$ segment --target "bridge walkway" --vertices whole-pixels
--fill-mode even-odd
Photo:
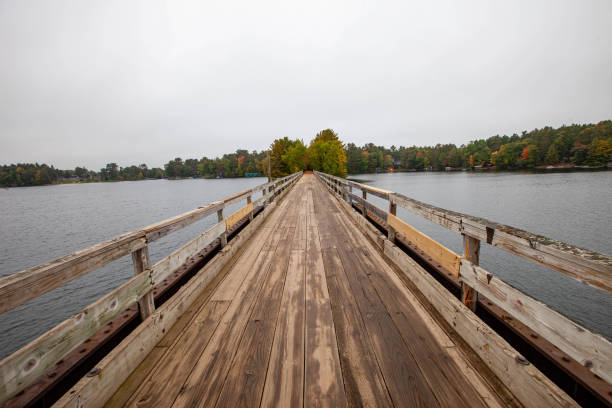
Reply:
[[[228,407],[245,406],[381,406],[472,407],[505,405],[510,402],[497,396],[496,380],[479,375],[451,334],[446,332],[391,266],[344,213],[336,200],[312,174],[305,174],[255,233],[109,400],[107,406],[165,407],[170,406]]]

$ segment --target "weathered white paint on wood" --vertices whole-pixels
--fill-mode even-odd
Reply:
[[[186,244],[158,262],[152,268],[151,278],[153,285],[157,285],[185,263],[185,261],[192,257],[204,249],[215,240],[221,236],[225,231],[225,222],[219,222],[205,232]]]
[[[152,289],[151,279],[148,274],[143,273],[136,276],[121,286],[46,333],[0,362],[0,404],[17,393],[39,376],[43,374],[55,363],[92,335],[127,307],[136,302]]]
[[[220,209],[224,208],[225,204],[222,202],[215,202],[210,204],[177,216],[151,225],[142,229],[146,233],[147,242],[152,242],[172,232],[191,224],[216,212]]]
[[[593,333],[540,302],[526,295],[495,277],[482,268],[462,259],[460,274],[462,280],[472,287],[544,338],[608,382],[612,384],[612,343],[601,336]]]
[[[134,273],[136,275],[143,273],[150,273],[150,258],[148,248],[147,246],[132,253],[132,258]],[[142,320],[145,320],[155,309],[154,300],[152,291],[148,291],[138,302],[139,310]]]
[[[133,232],[93,246],[41,265],[0,279],[0,314],[12,309],[102,266],[144,247],[145,243],[142,232]]]

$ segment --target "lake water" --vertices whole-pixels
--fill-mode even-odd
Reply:
[[[59,257],[121,234],[182,213],[266,182],[264,178],[214,180],[192,179],[171,181],[163,180],[111,183],[79,184],[7,189],[0,190],[0,276],[4,276]],[[388,189],[445,208],[486,218],[600,252],[612,254],[610,238],[612,197],[612,171],[585,173],[525,174],[515,173],[407,173],[351,176],[373,186]],[[481,265],[510,284],[539,299],[585,326],[612,338],[612,296],[575,281],[565,276],[487,245],[481,247]],[[133,275],[130,257],[125,257],[0,316],[0,358],[11,353],[129,279]],[[156,262],[215,223],[217,218],[212,216],[150,244],[151,261]],[[461,252],[461,236],[398,208],[399,216],[457,252]],[[386,208],[386,204],[374,196],[371,200]],[[237,203],[227,214],[242,205]]]

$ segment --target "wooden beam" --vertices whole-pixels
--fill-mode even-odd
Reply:
[[[69,255],[0,279],[0,314],[10,310],[48,292],[113,261],[144,247],[145,243],[142,232],[136,231],[121,236],[73,253]]]
[[[132,253],[132,257],[134,274],[137,275],[144,273],[150,274],[150,258],[148,248],[147,246]],[[141,319],[144,320],[155,310],[154,300],[152,291],[150,291],[142,297],[138,302]]]
[[[358,183],[352,181],[348,181],[349,184],[361,189],[362,191],[366,191],[378,197],[385,199],[389,199],[389,194],[393,193],[391,191],[378,188]]]
[[[416,286],[440,314],[481,358],[520,401],[527,407],[577,407],[576,403],[522,356],[509,344],[476,316],[457,299],[449,294],[447,290],[404,252],[389,241],[384,240],[384,252]]]
[[[479,261],[480,245],[480,241],[472,237],[463,234],[464,257],[474,265],[478,265]],[[478,293],[475,289],[462,281],[461,284],[461,302],[473,311],[476,310],[478,298]]]
[[[20,391],[45,372],[55,363],[92,335],[126,308],[140,299],[153,288],[149,274],[141,273],[81,311],[0,362],[0,405]]]
[[[413,243],[443,267],[457,276],[459,275],[460,260],[460,256],[454,252],[408,224],[392,214],[388,214],[387,218],[387,222],[397,233],[402,235]]]
[[[222,202],[215,202],[210,204],[177,216],[151,225],[142,229],[142,231],[146,234],[147,242],[152,242],[168,234],[200,220],[216,212],[220,209],[224,208],[225,204]]]
[[[151,277],[153,285],[157,285],[165,279],[177,269],[183,265],[188,259],[200,252],[222,235],[225,233],[225,222],[222,221],[216,224],[205,232],[164,258],[158,262],[152,267]]]
[[[460,275],[461,279],[511,315],[529,327],[534,331],[612,385],[612,344],[606,339],[592,332],[551,309],[546,305],[526,295],[495,277],[482,268],[464,259],[461,263]]]
[[[253,205],[254,204],[250,203],[245,206],[229,216],[225,219],[226,227],[228,230],[241,219],[243,218],[253,211]]]

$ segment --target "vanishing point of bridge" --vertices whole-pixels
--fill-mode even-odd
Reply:
[[[377,189],[318,173],[293,175],[9,277],[0,281],[0,313],[9,310],[121,256],[132,253],[135,275],[130,281],[0,363],[1,397],[6,406],[45,405],[55,402],[57,406],[220,407],[376,406],[387,407],[575,406],[577,402],[610,405],[610,343],[509,286],[477,266],[480,240],[504,248],[504,234],[517,238],[510,247],[515,254],[528,258],[540,250],[557,271],[571,276],[580,264],[585,272],[578,279],[610,293],[610,257],[573,247],[562,255],[556,244],[529,245],[530,252],[518,241],[528,233],[489,223],[478,233],[482,220],[438,209]],[[477,303],[491,315],[513,316],[517,322],[507,323],[516,333],[531,333],[529,346],[551,362],[552,381],[475,314]],[[461,257],[396,218],[396,206],[414,207],[416,213],[464,234],[466,253]],[[146,244],[215,212],[219,223],[155,265],[150,265]],[[71,370],[59,367],[66,361],[75,362],[93,340],[107,344],[107,353],[84,363],[85,373],[63,389],[53,391],[60,377],[69,378]],[[125,308],[134,326],[114,340],[100,340],[113,324],[118,325]],[[383,211],[366,201],[367,193],[389,199],[389,212]],[[555,353],[574,369],[555,378]],[[246,199],[247,206],[225,218],[224,206]],[[449,277],[445,288],[426,270],[432,268]],[[175,292],[162,295],[172,278],[178,283]],[[459,285],[460,300],[452,294],[452,281]],[[197,256],[206,260],[187,272]],[[353,187],[362,188],[362,197],[352,194]],[[179,283],[179,274],[190,275]]]

